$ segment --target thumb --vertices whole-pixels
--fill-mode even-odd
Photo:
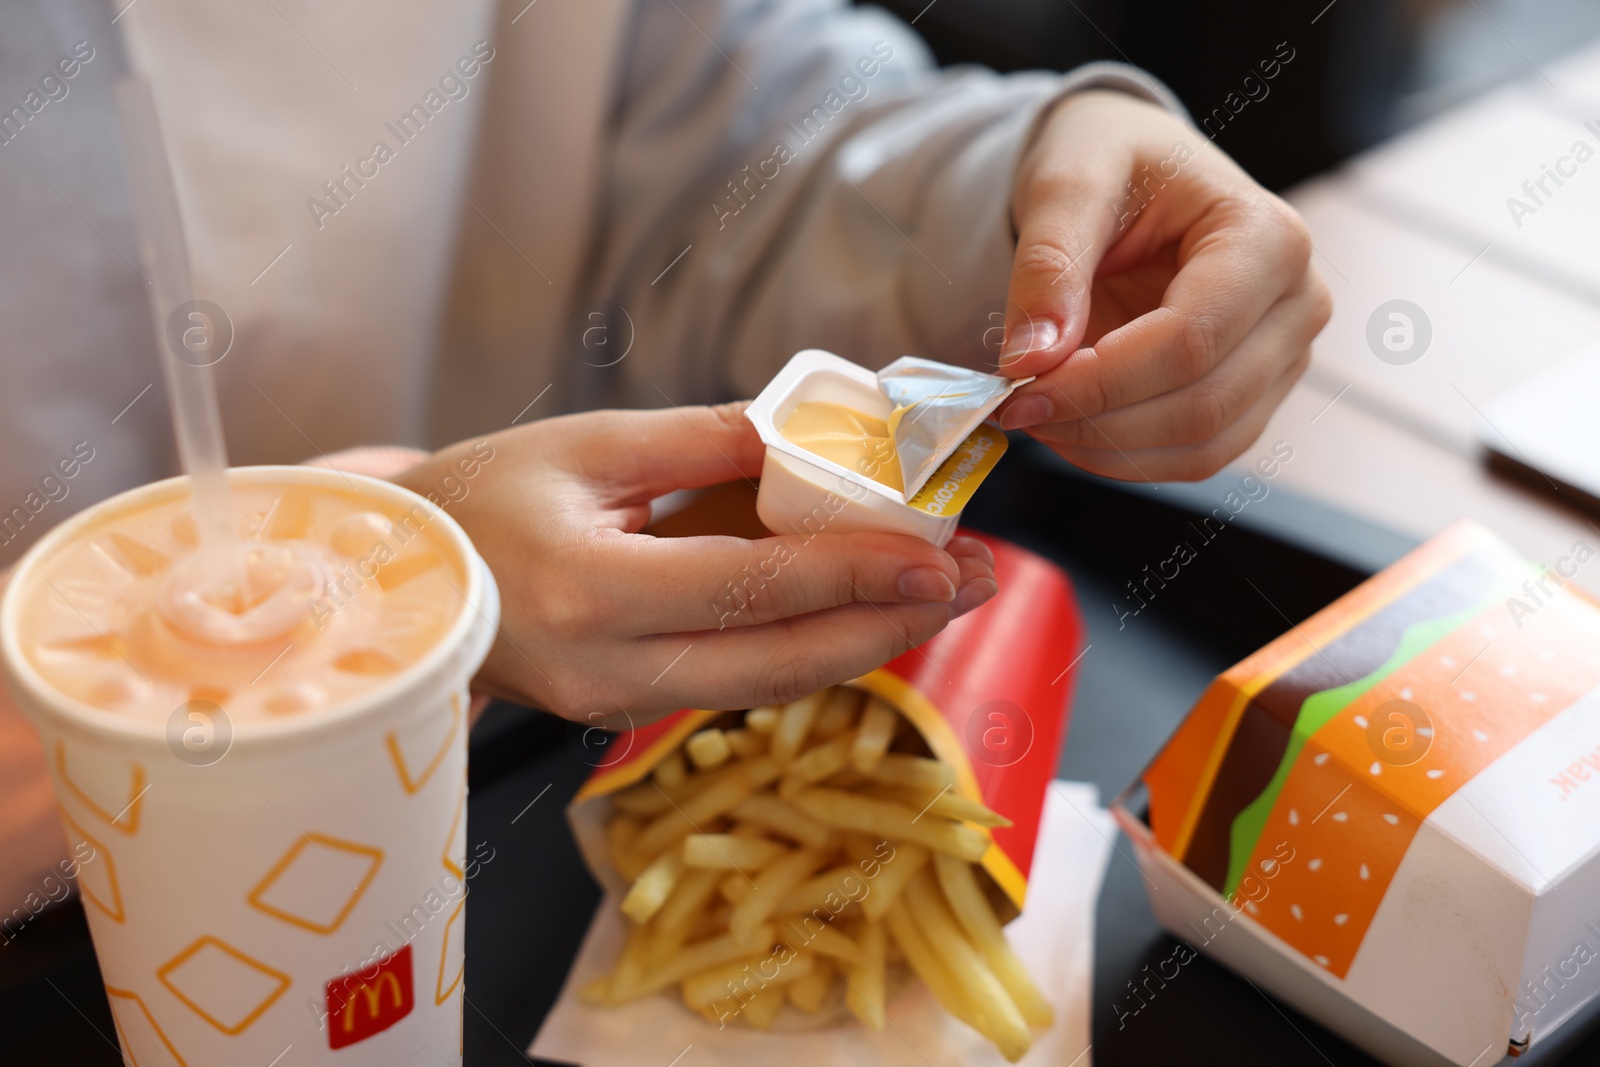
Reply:
[[[1120,231],[1121,179],[1110,168],[1078,166],[1065,172],[1043,173],[1026,178],[1017,193],[1018,242],[1009,282],[1005,337],[999,357],[999,374],[1014,378],[1041,375],[1055,368],[1081,346],[1089,320],[1092,282],[1098,266]]]

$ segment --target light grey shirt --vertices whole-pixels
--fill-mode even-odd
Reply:
[[[111,493],[176,470],[110,87],[131,68],[152,80],[189,232],[196,294],[224,308],[235,340],[216,372],[234,462],[288,462],[359,443],[434,444],[583,406],[659,406],[752,396],[794,350],[822,346],[874,367],[907,353],[973,364],[998,320],[1014,248],[1008,205],[1017,159],[1042,108],[1074,87],[1107,84],[1176,107],[1164,89],[1132,68],[1101,64],[1066,75],[935,69],[919,38],[888,14],[831,0],[372,0],[235,5],[202,0],[14,0],[0,7],[0,350],[0,567],[57,520]]]

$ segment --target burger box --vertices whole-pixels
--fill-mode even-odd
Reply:
[[[1529,564],[1486,529],[1458,523],[1214,680],[1137,784],[1112,809],[1135,848],[1156,917],[1168,931],[1384,1062],[1409,1067],[1550,1062],[1592,1022],[1600,1001],[1600,605],[1569,581],[1595,554],[1584,540],[1547,567]],[[1138,792],[1148,796],[1148,816],[1136,814]]]

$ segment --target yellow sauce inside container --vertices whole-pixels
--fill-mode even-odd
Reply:
[[[829,402],[813,401],[799,404],[780,428],[785,439],[814,454],[842,465],[898,492],[903,492],[902,476],[889,424],[885,421],[842,405]]]

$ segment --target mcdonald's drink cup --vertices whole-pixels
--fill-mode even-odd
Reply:
[[[435,504],[389,483],[317,469],[258,467],[229,472],[241,553],[223,585],[207,578],[214,557],[200,553],[186,480],[174,479],[128,491],[61,524],[24,556],[0,606],[0,649],[11,688],[41,734],[71,855],[67,865],[79,885],[122,1050],[139,1067],[188,1064],[460,1064],[463,1003],[467,683],[492,644],[499,607],[495,583],[460,527]]]

